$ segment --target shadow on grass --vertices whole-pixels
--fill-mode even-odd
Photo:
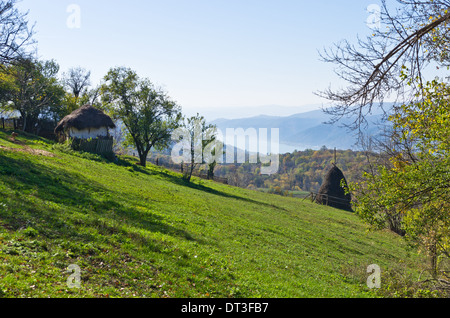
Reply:
[[[157,175],[168,181],[178,185],[188,187],[200,191],[206,192],[211,194],[255,204],[286,211],[284,208],[271,204],[235,195],[221,191],[196,183],[188,181],[179,176],[169,172],[166,169],[162,170],[151,170],[133,163],[134,158],[127,156],[122,157],[117,157],[112,161],[107,158],[101,158],[103,162],[112,163],[116,165],[126,167],[130,171],[150,175]],[[46,140],[44,139],[27,133],[19,132],[19,135],[23,135],[28,139],[35,141],[40,140]],[[89,157],[84,159],[90,159]]]
[[[37,142],[48,145],[53,145],[55,142],[36,135],[18,130],[0,128],[0,139],[2,139],[8,142],[16,143],[24,145],[33,145]],[[11,135],[13,132],[17,134],[17,142],[13,142],[11,139]]]
[[[69,172],[65,170],[43,165],[28,159],[23,159],[20,154],[12,153],[5,155],[0,151],[0,175],[1,181],[8,190],[0,195],[0,217],[1,225],[12,230],[16,230],[30,226],[49,237],[64,237],[69,238],[80,237],[77,226],[94,226],[100,234],[111,234],[124,231],[123,220],[131,227],[138,228],[152,232],[158,232],[183,238],[187,240],[195,240],[192,236],[185,231],[166,224],[160,217],[151,213],[143,214],[132,207],[121,204],[120,198],[111,199],[104,195],[110,191],[94,180],[89,180],[78,174]],[[102,218],[111,221],[118,226],[112,226],[98,220]],[[73,219],[76,212],[86,217],[81,220]],[[128,232],[133,238],[137,238],[135,233]],[[145,238],[139,239],[145,243]],[[96,239],[92,235],[90,239]]]
[[[271,208],[275,208],[281,210],[286,211],[286,209],[275,205],[255,200],[241,196],[235,195],[214,189],[210,187],[190,181],[185,180],[181,175],[175,175],[175,173],[162,170],[161,171],[153,170],[151,174],[147,168],[144,173],[150,174],[157,175],[169,182],[182,186],[212,194],[213,195],[221,196],[227,198],[238,200],[254,204],[266,206]]]

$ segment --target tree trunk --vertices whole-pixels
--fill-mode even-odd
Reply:
[[[191,164],[191,167],[190,165],[189,169],[186,179],[189,183],[190,182],[194,168],[194,164]]]
[[[208,174],[207,176],[208,180],[214,180],[214,171],[216,164],[215,160],[214,162],[208,165]]]
[[[438,270],[437,251],[437,243],[435,238],[434,237],[430,247],[430,258],[431,272],[434,279],[436,279],[438,275]]]
[[[187,164],[187,168],[184,172],[183,174],[183,178],[189,182],[190,182],[193,172],[193,171],[195,168],[195,163],[189,163],[191,164]]]
[[[22,131],[25,132],[26,132],[27,124],[27,116],[22,116],[23,120],[23,124]]]
[[[147,158],[149,151],[144,151],[143,153],[139,153],[140,163],[140,164],[142,167],[146,167],[147,163]]]

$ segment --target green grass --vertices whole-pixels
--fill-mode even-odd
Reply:
[[[74,153],[43,139],[20,134],[18,144],[10,141],[8,132],[0,131],[0,297],[278,297],[376,297],[377,293],[367,288],[365,270],[369,264],[378,264],[384,272],[400,267],[412,275],[418,274],[421,260],[413,250],[408,249],[400,238],[388,232],[369,233],[366,226],[353,214],[314,204],[309,201],[246,190],[195,178],[192,183],[185,182],[179,174],[154,166],[144,168],[134,165],[137,159],[122,157],[116,162],[110,162],[94,155]],[[73,263],[81,268],[81,287],[70,289],[66,283],[71,273],[66,269]],[[55,155],[51,156],[10,149],[25,146],[29,149],[41,149]]]

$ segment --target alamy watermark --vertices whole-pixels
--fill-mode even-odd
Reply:
[[[176,129],[172,134],[172,140],[178,143],[172,148],[171,157],[172,161],[177,164],[188,163],[193,161],[197,164],[209,164],[215,162],[219,164],[224,163],[235,163],[240,164],[248,162],[254,164],[261,163],[261,174],[268,175],[277,173],[279,168],[279,128],[272,128],[270,131],[270,142],[267,128],[249,128],[245,130],[242,128],[227,128],[225,136],[219,128],[209,128],[204,131],[200,122],[195,125],[193,130],[191,131],[183,127]]]
[[[380,288],[381,288],[381,269],[379,265],[376,264],[372,264],[367,267],[367,273],[371,274],[367,277],[367,286],[369,289]]]
[[[366,21],[366,25],[371,29],[373,30],[377,30],[381,28],[381,7],[377,4],[370,4],[367,8],[367,13],[368,11],[369,15]]]
[[[367,273],[370,274],[367,279],[367,287],[370,289],[378,288],[377,289],[381,288],[381,269],[379,265],[375,264],[372,264],[367,267]],[[67,271],[70,275],[67,280],[66,284],[69,289],[75,289],[73,288],[81,289],[81,269],[77,264],[72,264],[68,266]]]
[[[68,266],[67,271],[68,273],[72,273],[68,278],[66,283],[68,288],[72,289],[75,288],[81,288],[81,269],[78,265],[74,264],[72,264]]]
[[[67,18],[66,22],[66,26],[70,29],[77,29],[81,28],[81,7],[77,4],[70,4],[69,6],[68,4],[66,11],[69,15]]]

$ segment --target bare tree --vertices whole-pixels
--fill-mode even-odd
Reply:
[[[184,178],[189,182],[196,167],[205,163],[205,150],[207,147],[211,150],[208,145],[213,142],[218,146],[218,142],[216,139],[216,126],[209,124],[207,124],[205,118],[197,113],[197,115],[185,119],[184,128],[186,140],[188,153],[186,157],[186,168],[183,168],[184,172]],[[215,160],[208,160],[208,165],[213,163]]]
[[[398,7],[393,9],[392,1],[382,0],[380,28],[374,29],[371,35],[353,45],[346,40],[323,52],[323,60],[337,65],[337,75],[349,84],[346,88],[339,90],[328,89],[318,94],[332,102],[334,106],[325,111],[332,116],[331,122],[336,124],[341,118],[353,116],[354,120],[348,127],[359,130],[359,136],[363,135],[362,130],[367,122],[366,117],[379,102],[386,115],[394,115],[388,122],[393,125],[387,128],[383,137],[378,140],[370,138],[363,147],[367,150],[376,149],[376,154],[366,150],[368,169],[362,181],[352,186],[357,213],[374,228],[387,227],[419,245],[423,246],[431,258],[431,270],[436,289],[449,290],[447,271],[443,276],[437,277],[438,256],[448,256],[448,247],[445,243],[448,239],[448,182],[449,153],[448,136],[439,132],[447,132],[448,104],[448,71],[450,67],[450,0],[397,0]],[[387,101],[394,101],[394,106],[385,107]],[[439,155],[434,151],[439,148]]]
[[[332,107],[325,110],[331,117],[330,123],[335,123],[344,117],[353,117],[354,121],[347,127],[354,129],[360,129],[367,123],[366,116],[371,113],[375,104],[379,105],[386,115],[385,101],[389,99],[394,102],[407,102],[421,97],[424,78],[424,71],[427,67],[446,68],[450,66],[450,58],[448,45],[450,37],[450,0],[397,0],[399,7],[395,10],[389,7],[384,0],[381,7],[381,27],[373,30],[372,34],[364,39],[358,38],[357,45],[353,44],[346,40],[337,44],[321,53],[322,60],[337,65],[336,74],[349,84],[346,88],[339,90],[327,89],[316,94],[334,103]]]
[[[91,84],[90,80],[91,72],[84,69],[84,68],[78,67],[69,69],[68,73],[63,73],[63,80],[64,86],[72,92],[77,100],[80,96]]]
[[[0,65],[6,65],[11,63],[11,62],[20,58],[26,58],[25,48],[34,43],[32,39],[33,33],[33,28],[29,28],[28,23],[26,19],[28,12],[22,14],[15,6],[18,0],[0,0]]]

